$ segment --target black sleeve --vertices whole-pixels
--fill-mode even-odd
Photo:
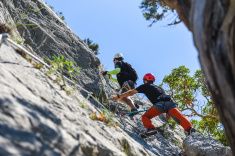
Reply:
[[[121,68],[122,66],[122,62],[120,61],[115,64],[115,68]]]
[[[144,93],[146,89],[146,85],[144,84],[141,85],[135,89],[136,91],[137,89],[138,93]]]

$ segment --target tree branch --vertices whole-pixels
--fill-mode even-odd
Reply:
[[[183,110],[191,110],[194,114],[195,115],[196,115],[202,118],[208,118],[216,120],[220,120],[220,118],[212,115],[204,115],[197,113],[197,111],[192,108],[188,108],[190,107],[187,108]]]

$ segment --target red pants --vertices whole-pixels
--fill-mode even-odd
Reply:
[[[184,128],[185,131],[188,131],[191,126],[192,128],[192,125],[190,121],[182,114],[180,112],[177,108],[171,108],[167,113],[169,114],[175,118],[180,121],[180,125]],[[154,127],[151,121],[152,118],[157,116],[161,114],[162,112],[160,112],[160,111],[153,107],[152,107],[142,116],[142,120],[143,124],[146,128],[147,129],[152,129],[157,127]],[[166,112],[167,111],[163,112],[164,113],[166,113]]]

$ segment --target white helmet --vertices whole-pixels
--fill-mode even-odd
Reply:
[[[113,60],[116,59],[120,58],[124,59],[122,53],[118,53],[114,56]]]

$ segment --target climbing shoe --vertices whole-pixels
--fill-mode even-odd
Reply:
[[[192,127],[190,127],[188,131],[188,135],[190,135],[194,132],[196,132],[196,130]]]
[[[156,128],[152,128],[154,129],[150,129],[145,132],[146,133],[142,133],[139,135],[143,138],[147,138],[149,136],[157,134],[158,132]]]
[[[139,110],[135,109],[131,109],[131,112],[134,112],[128,115],[132,117],[135,115],[139,113],[140,112],[136,112]]]
[[[136,103],[134,104],[137,109],[139,109],[139,105]]]

